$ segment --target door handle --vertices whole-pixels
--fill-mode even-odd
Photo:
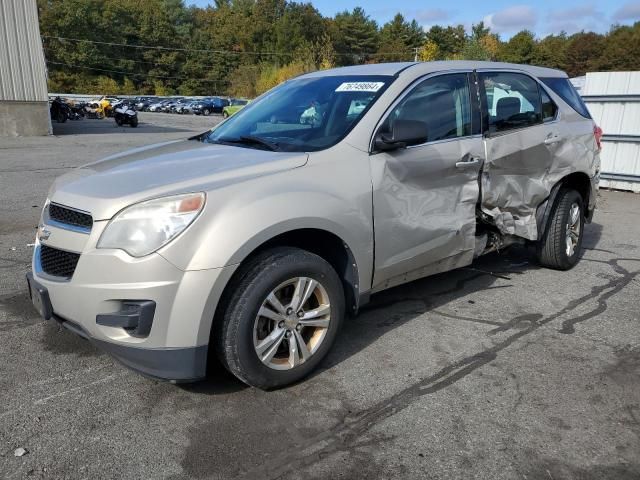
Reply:
[[[558,135],[549,135],[544,141],[544,142],[546,145],[550,145],[558,142],[561,141],[561,137]]]
[[[457,162],[455,164],[457,168],[464,168],[477,165],[480,163],[480,159],[475,157],[470,157],[469,159]]]

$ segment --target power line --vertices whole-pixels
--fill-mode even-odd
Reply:
[[[281,55],[288,56],[293,55],[291,52],[285,53],[264,51],[266,52],[239,51],[227,50],[205,49],[190,48],[157,46],[143,45],[127,44],[112,42],[106,42],[55,36],[42,35],[43,38],[47,38],[65,41],[81,42],[104,45],[144,49],[149,49],[173,51],[188,51],[212,53],[227,54],[264,55]]]
[[[47,63],[51,64],[84,69],[106,72],[111,73],[115,73],[134,77],[146,77],[170,80],[193,80],[203,82],[208,82],[217,84],[219,80],[199,79],[187,77],[169,76],[165,76],[149,74],[143,74],[128,72],[106,69],[95,67],[90,67],[81,65],[69,64],[68,63],[46,60]]]
[[[110,60],[114,60],[130,62],[142,64],[146,64],[160,66],[174,66],[179,62],[170,62],[148,61],[136,60],[127,58],[115,57],[108,55],[103,56]],[[217,68],[221,65],[206,64],[202,64],[198,63],[198,67],[204,67]],[[50,47],[44,46],[44,50],[53,54],[57,53]]]
[[[61,41],[81,42],[93,44],[143,49],[170,51],[198,52],[224,54],[247,55],[252,55],[259,56],[263,55],[282,56],[293,56],[294,52],[280,52],[264,51],[260,52],[252,51],[243,51],[212,49],[204,49],[177,47],[168,47],[160,46],[140,45],[98,41],[65,37],[42,35],[42,38],[55,39]],[[399,55],[412,55],[414,49],[409,49],[402,52],[334,52],[333,55],[340,56],[376,56]]]

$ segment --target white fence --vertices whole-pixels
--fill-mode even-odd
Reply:
[[[587,74],[585,84],[580,93],[595,121],[604,131],[603,139],[601,186],[632,191],[640,193],[640,72],[596,72]]]

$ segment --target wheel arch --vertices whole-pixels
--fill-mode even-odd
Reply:
[[[280,247],[290,247],[303,249],[316,254],[331,264],[336,271],[342,283],[345,294],[345,303],[348,314],[356,314],[362,302],[358,267],[355,257],[350,247],[342,238],[332,231],[321,228],[310,227],[292,229],[274,235],[255,246],[249,251],[243,253],[243,257],[223,286],[209,324],[205,328],[211,346],[211,337],[215,331],[217,323],[224,309],[232,287],[242,271],[241,267],[256,255],[271,248]],[[205,326],[201,324],[201,328]]]
[[[545,235],[549,219],[559,191],[564,188],[574,189],[580,194],[583,200],[585,208],[588,208],[591,192],[591,181],[588,175],[583,172],[574,172],[560,179],[552,188],[548,197],[538,208],[536,214],[537,227],[538,233],[537,238],[540,239]],[[588,212],[587,219],[590,219]]]
[[[343,284],[348,312],[356,313],[360,303],[360,284],[358,266],[354,255],[348,244],[337,234],[327,229],[311,227],[304,227],[285,231],[274,235],[252,248],[249,252],[244,254],[239,263],[236,273],[240,271],[243,264],[256,255],[268,249],[276,247],[291,247],[306,250],[319,256],[331,264],[336,271]],[[234,282],[235,273],[225,286],[224,291]]]

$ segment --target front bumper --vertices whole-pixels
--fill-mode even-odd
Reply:
[[[54,313],[51,318],[70,331],[89,341],[98,348],[108,353],[125,366],[145,376],[155,379],[179,383],[193,382],[205,378],[207,369],[208,345],[194,347],[176,348],[141,348],[100,340],[93,337],[79,324],[58,316]]]
[[[34,280],[46,289],[49,298],[54,319],[70,330],[84,337],[129,367],[146,375],[162,379],[180,382],[197,380],[205,376],[211,327],[216,306],[224,287],[235,267],[189,271],[180,270],[157,252],[142,258],[134,258],[119,250],[97,250],[94,246],[105,222],[96,222],[90,235],[50,227],[52,234],[46,246],[79,252],[80,256],[71,279],[56,278],[44,272],[39,260],[41,244],[37,239],[32,266]],[[127,328],[127,324],[112,320],[133,304],[145,302],[154,304],[151,322],[142,330]]]

